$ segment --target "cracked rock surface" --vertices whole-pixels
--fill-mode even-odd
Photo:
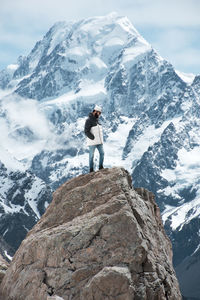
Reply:
[[[154,194],[142,188],[134,189],[131,184],[131,176],[122,168],[111,168],[80,176],[69,181],[62,185],[54,194],[53,200],[40,220],[29,233],[16,253],[0,287],[1,299],[8,300],[12,299],[19,300],[42,300],[46,299],[83,300],[160,300],[164,299],[171,300],[177,300],[181,299],[178,283],[172,264],[172,255],[171,244],[164,231],[160,215],[159,209],[154,200]]]
[[[7,261],[3,258],[1,254],[0,255],[0,284],[2,280],[5,275],[7,269],[9,265]]]

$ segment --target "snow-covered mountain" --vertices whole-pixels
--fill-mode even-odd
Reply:
[[[0,165],[0,233],[3,238],[12,248],[16,250],[27,233],[40,218],[51,200],[51,190],[46,184],[46,183],[29,171],[26,170],[23,165],[19,163],[16,159],[12,159],[8,152],[0,148],[0,156],[1,158]]]
[[[16,169],[24,168],[24,178],[33,178],[30,189],[21,206],[23,211],[26,203],[37,214],[31,205],[38,196],[30,194],[35,190],[34,184],[46,191],[47,184],[54,190],[64,181],[81,173],[88,172],[88,152],[83,131],[85,119],[95,104],[103,106],[102,121],[105,139],[105,166],[122,165],[132,173],[134,186],[143,186],[154,192],[161,210],[166,229],[173,243],[175,267],[183,265],[186,257],[191,257],[200,247],[199,221],[200,189],[199,173],[200,169],[199,157],[200,151],[200,76],[187,75],[174,70],[173,66],[161,57],[137,31],[126,17],[121,17],[114,13],[103,17],[96,17],[74,22],[57,22],[37,44],[27,57],[20,57],[16,65],[11,65],[0,73],[0,122],[2,130],[1,147],[13,161]],[[6,186],[19,185],[17,177],[12,177],[6,169],[3,174],[10,181]],[[19,211],[20,205],[6,196],[10,209]],[[9,211],[5,209],[4,216],[8,215]],[[3,156],[0,151],[0,161]]]

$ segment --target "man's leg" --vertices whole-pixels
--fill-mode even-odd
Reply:
[[[93,172],[94,171],[93,166],[93,162],[95,147],[97,146],[92,146],[94,145],[90,146],[89,147],[89,164],[90,172]]]
[[[100,157],[99,158],[99,169],[103,169],[104,155],[104,153],[103,144],[99,144],[101,145],[97,145],[97,148],[99,152]]]

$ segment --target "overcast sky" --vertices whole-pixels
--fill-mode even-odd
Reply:
[[[127,16],[134,26],[143,36],[159,53],[164,58],[171,62],[177,70],[190,73],[200,74],[200,0],[0,0],[0,70],[9,64],[16,62],[19,55],[28,55],[37,41],[41,39],[48,30],[55,22],[65,20],[67,21],[78,20],[89,17],[105,15],[111,12],[116,12],[122,16]]]

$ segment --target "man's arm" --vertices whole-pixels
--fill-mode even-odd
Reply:
[[[86,136],[92,140],[94,140],[95,136],[94,138],[94,135],[90,132],[92,125],[89,119],[87,119],[85,123],[85,127],[84,131]]]

